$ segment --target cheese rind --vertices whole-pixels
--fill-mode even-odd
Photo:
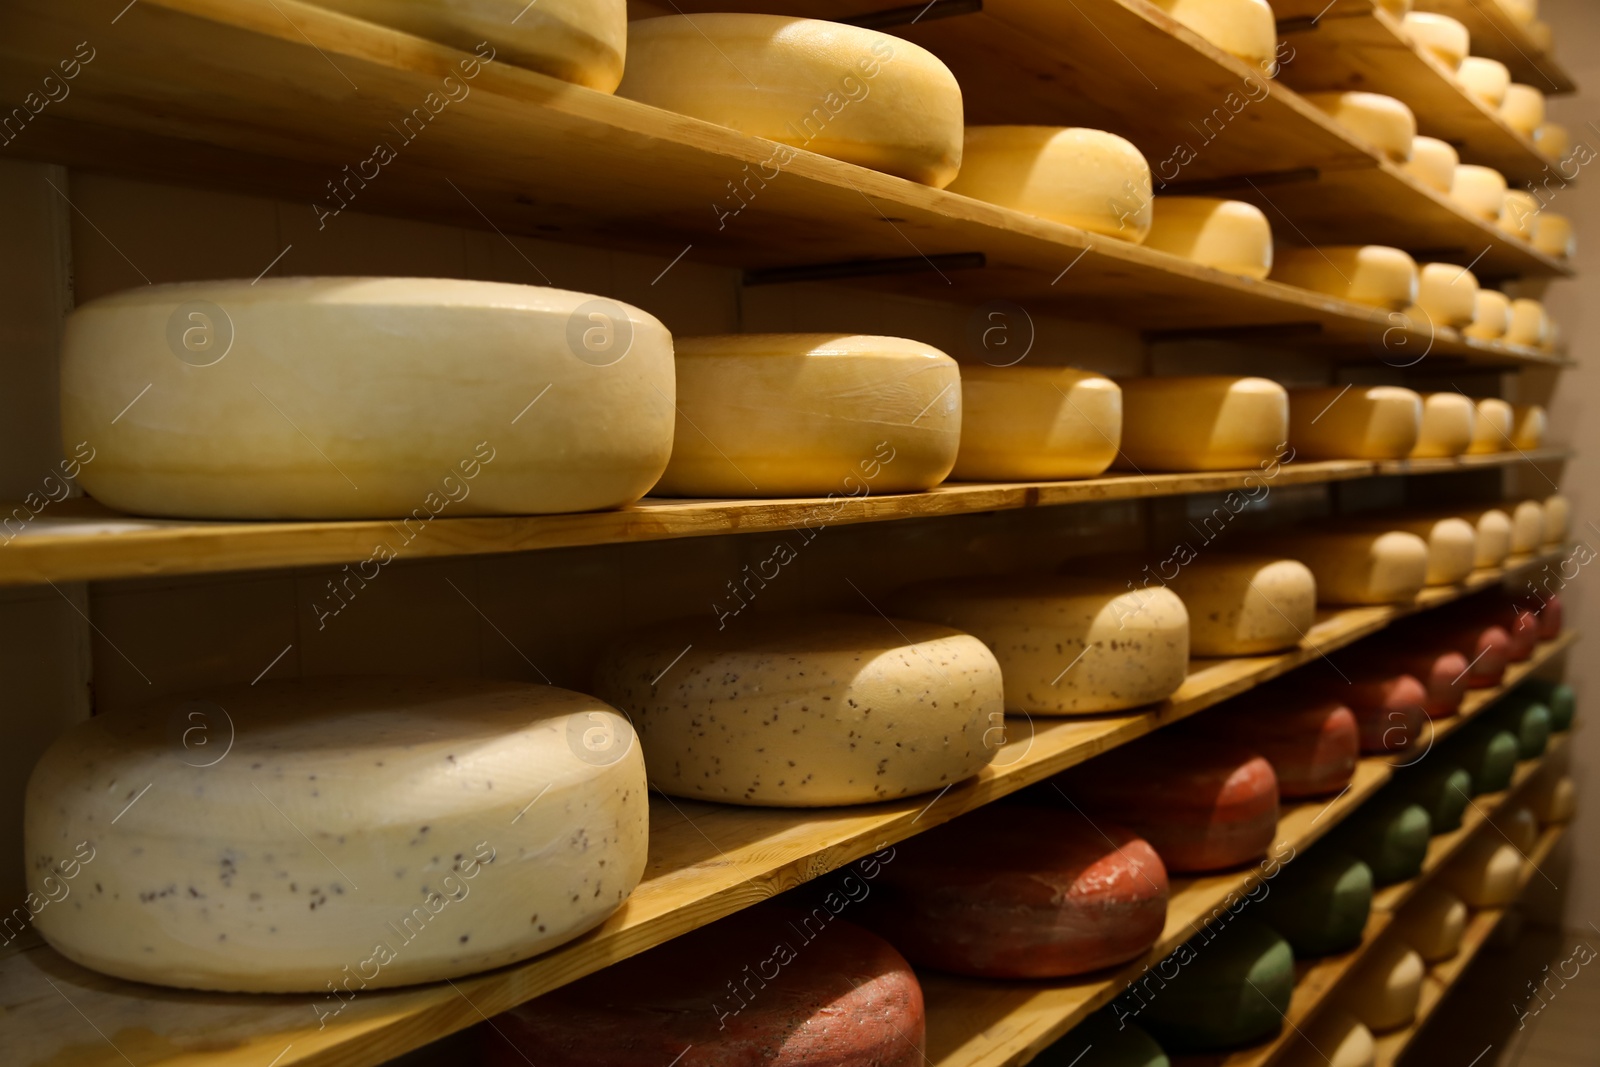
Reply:
[[[1254,205],[1239,201],[1202,197],[1161,196],[1154,200],[1152,225],[1144,242],[1145,246],[1167,252],[1190,261],[1231,273],[1260,280],[1270,275],[1273,262],[1273,245],[1271,227],[1264,213]]]
[[[1427,690],[1415,677],[1402,673],[1370,672],[1344,684],[1341,679],[1339,689],[1330,695],[1344,702],[1356,717],[1362,753],[1369,754],[1403,751],[1419,743],[1424,735],[1428,717],[1424,706],[1427,700]]]
[[[1373,871],[1362,861],[1336,848],[1318,848],[1286,865],[1281,881],[1274,884],[1260,904],[1263,919],[1289,941],[1298,960],[1338,954],[1359,946],[1371,911],[1374,889]]]
[[[1298,457],[1310,460],[1337,459],[1397,459],[1407,457],[1418,442],[1423,404],[1417,392],[1393,386],[1332,386],[1290,390],[1290,443]]]
[[[1573,224],[1567,216],[1541,211],[1532,222],[1532,242],[1539,251],[1560,258],[1573,258],[1576,254],[1576,234]]]
[[[1547,122],[1534,131],[1533,138],[1536,150],[1546,159],[1553,162],[1564,161],[1572,150],[1572,138],[1569,130],[1562,124]]]
[[[1543,304],[1537,300],[1529,298],[1520,298],[1511,301],[1511,316],[1504,339],[1507,344],[1535,347],[1542,347],[1551,336],[1552,325]]]
[[[1159,970],[1163,975],[1174,969],[1178,975],[1143,1007],[1138,1019],[1170,1051],[1196,1051],[1231,1048],[1255,1042],[1280,1032],[1294,988],[1293,952],[1289,944],[1270,929],[1248,918],[1231,919],[1214,941],[1179,948]]]
[[[1376,1045],[1371,1031],[1360,1021],[1341,1008],[1334,1007],[1320,1012],[1304,1033],[1293,1035],[1284,1061],[1285,1067],[1374,1067],[1376,1060]]]
[[[1106,376],[1071,368],[1017,365],[999,367],[967,364],[960,368],[962,409],[959,451],[950,477],[955,480],[996,481],[1031,481],[1092,477],[1103,473],[1115,459],[1122,435],[1122,390]]]
[[[1577,803],[1576,790],[1573,780],[1565,775],[1546,774],[1534,785],[1526,797],[1531,809],[1542,824],[1548,825],[1568,822],[1575,816]]]
[[[1470,49],[1470,36],[1467,27],[1456,19],[1430,12],[1414,12],[1404,15],[1402,22],[1402,32],[1410,43],[1431,55],[1453,72],[1460,68]]]
[[[1498,398],[1483,398],[1478,401],[1473,440],[1467,454],[1476,455],[1500,453],[1509,450],[1514,418],[1513,410],[1510,404]]]
[[[1508,906],[1517,898],[1524,857],[1498,834],[1473,837],[1461,851],[1439,874],[1439,882],[1459,895],[1470,907],[1482,909]]]
[[[1428,545],[1414,534],[1393,530],[1381,532],[1352,530],[1315,532],[1293,531],[1273,540],[1279,549],[1307,564],[1315,576],[1320,603],[1329,604],[1385,604],[1410,602],[1426,584],[1429,561]]]
[[[1519,189],[1508,189],[1503,202],[1502,212],[1497,224],[1504,231],[1525,241],[1532,241],[1541,208],[1540,202],[1531,194]]]
[[[1510,811],[1497,816],[1492,820],[1496,829],[1501,833],[1512,846],[1525,855],[1533,849],[1539,834],[1539,823],[1531,808],[1520,805]]]
[[[1344,847],[1364,861],[1371,868],[1376,886],[1387,886],[1414,877],[1422,868],[1431,834],[1431,820],[1426,809],[1417,804],[1391,803],[1361,814],[1341,828],[1338,839]]]
[[[1410,458],[1452,458],[1465,454],[1472,443],[1476,418],[1476,406],[1471,399],[1453,391],[1421,394],[1422,413],[1417,442],[1410,454]]]
[[[1463,764],[1473,778],[1473,794],[1478,795],[1500,792],[1511,784],[1520,748],[1517,736],[1509,731],[1496,729],[1472,737],[1456,746]]]
[[[1460,164],[1458,151],[1447,142],[1435,138],[1418,135],[1413,141],[1412,157],[1402,169],[1429,187],[1448,195],[1452,186],[1455,168]]]
[[[1425,966],[1419,954],[1403,941],[1392,939],[1384,943],[1359,965],[1357,970],[1343,986],[1343,1004],[1374,1033],[1383,1033],[1408,1025],[1415,1016],[1420,999]]]
[[[1426,581],[1427,586],[1451,585],[1464,580],[1475,568],[1478,535],[1471,523],[1456,517],[1401,517],[1384,516],[1371,521],[1352,524],[1370,530],[1398,530],[1415,534],[1427,543],[1429,554]]]
[[[1496,290],[1480,288],[1475,298],[1475,312],[1473,322],[1461,331],[1468,337],[1481,340],[1498,340],[1504,336],[1510,324],[1511,303],[1508,297]]]
[[[1477,553],[1475,562],[1476,568],[1488,568],[1499,567],[1511,553],[1512,523],[1510,515],[1498,508],[1490,508],[1461,515],[1475,526],[1477,534]]]
[[[1543,500],[1544,522],[1543,526],[1544,544],[1549,545],[1564,544],[1569,533],[1571,509],[1570,500],[1561,494],[1553,494]]]
[[[1182,600],[1190,623],[1190,654],[1203,657],[1223,657],[1257,655],[1296,647],[1315,623],[1316,589],[1313,573],[1298,561],[1267,556],[1212,552],[1199,555],[1164,584]]]
[[[1289,409],[1287,390],[1269,379],[1216,376],[1184,376],[1178,377],[1122,379],[1123,413],[1122,453],[1117,465],[1144,471],[1222,470],[1260,467],[1264,470],[1287,452]]]
[[[1438,767],[1422,768],[1414,772],[1415,781],[1406,780],[1405,796],[1421,806],[1429,813],[1431,834],[1438,835],[1458,829],[1473,795],[1472,775],[1465,768],[1455,765],[1445,765]]]
[[[1513,82],[1508,88],[1498,111],[1502,119],[1515,130],[1529,137],[1545,122],[1546,106],[1545,96],[1540,90],[1528,85]]]
[[[1526,500],[1516,504],[1511,517],[1512,525],[1510,547],[1510,553],[1514,556],[1526,555],[1537,552],[1545,542],[1544,527],[1544,509],[1538,501]]]
[[[436,981],[520,961],[591,930],[620,906],[644,872],[648,817],[644,760],[625,720],[596,698],[548,686],[467,680],[352,678],[275,682],[158,701],[140,710],[99,715],[63,734],[38,762],[28,783],[25,830],[30,886],[44,895],[40,880],[86,841],[94,870],[72,905],[40,912],[36,926],[57,950],[84,965],[123,978],[185,988],[251,992],[318,992],[352,972],[374,988]]]
[[[1492,109],[1497,109],[1502,105],[1511,82],[1511,74],[1506,65],[1497,60],[1484,57],[1468,56],[1462,62],[1457,72],[1458,81],[1467,92]]]
[[[1503,212],[1505,195],[1508,188],[1504,175],[1490,167],[1469,164],[1457,165],[1449,196],[1455,203],[1473,215],[1490,222],[1497,222]]]
[[[1425,885],[1398,915],[1401,936],[1426,962],[1435,963],[1454,957],[1459,950],[1469,915],[1467,905],[1459,896],[1440,886]]]
[[[1326,113],[1338,123],[1394,161],[1403,162],[1411,158],[1413,140],[1417,134],[1416,118],[1410,108],[1395,98],[1375,93],[1358,91],[1303,93],[1305,100]]]
[[[1273,280],[1358,303],[1401,311],[1415,303],[1420,282],[1417,263],[1404,251],[1384,246],[1366,245],[1362,246],[1326,246],[1318,248],[1283,248],[1278,251],[1272,275]]]
[[[1239,59],[1258,64],[1270,63],[1275,57],[1277,46],[1277,30],[1274,12],[1266,0],[1153,0],[1154,4],[1175,20],[1221,50]]]
[[[1528,451],[1543,448],[1548,428],[1548,418],[1545,410],[1541,405],[1530,404],[1528,405],[1513,405],[1512,430],[1510,436],[1510,444],[1513,449]]]

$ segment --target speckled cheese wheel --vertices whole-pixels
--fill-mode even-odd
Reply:
[[[1407,457],[1418,442],[1423,405],[1417,392],[1393,386],[1335,386],[1290,390],[1290,442],[1298,459],[1313,460],[1338,459],[1398,459]]]
[[[1201,197],[1164,196],[1156,198],[1153,207],[1153,223],[1144,245],[1196,263],[1258,280],[1265,279],[1272,270],[1273,242],[1270,224],[1264,213],[1254,205],[1240,201]]]
[[[1480,289],[1475,299],[1475,313],[1473,322],[1461,331],[1468,337],[1479,340],[1497,340],[1503,337],[1509,327],[1511,314],[1509,298],[1498,290]]]
[[[1402,22],[1402,32],[1406,39],[1416,47],[1428,53],[1453,72],[1458,70],[1469,53],[1470,37],[1467,27],[1456,19],[1429,12],[1413,12],[1405,15]]]
[[[999,664],[978,639],[948,628],[904,619],[820,613],[773,619],[740,619],[721,628],[703,620],[677,620],[625,638],[605,652],[595,674],[595,691],[626,712],[640,735],[652,785],[671,795],[754,806],[807,807],[875,802],[939,789],[976,774],[994,755],[984,736],[1004,712]]]
[[[1280,248],[1275,257],[1272,280],[1362,304],[1399,311],[1414,305],[1419,284],[1417,263],[1407,253],[1395,248],[1377,245],[1358,246],[1326,246],[1318,248]]]
[[[1376,1067],[1376,1045],[1371,1031],[1361,1022],[1342,1008],[1332,1007],[1321,1011],[1305,1032],[1294,1036],[1282,1061],[1285,1067]]]
[[[1498,508],[1490,508],[1463,513],[1462,517],[1473,524],[1477,532],[1477,556],[1475,563],[1478,568],[1488,568],[1499,567],[1510,556],[1512,528],[1511,517],[1507,512]],[[1480,405],[1480,418],[1483,409]]]
[[[1126,1017],[1118,1019],[1114,1008],[1099,1012],[1048,1047],[1029,1063],[1034,1067],[1171,1067],[1171,1061],[1159,1044],[1152,1037]]]
[[[1133,591],[1116,578],[1041,574],[927,582],[904,589],[890,602],[897,613],[953,627],[980,639],[993,653],[1004,676],[1005,704],[1008,709],[1046,715],[1106,712],[1144,705],[1170,697],[1188,676],[1188,614],[1176,594],[1158,586]]]
[[[1411,458],[1451,458],[1464,454],[1471,445],[1476,416],[1476,406],[1471,399],[1454,392],[1422,393],[1422,415],[1417,443],[1410,454]]]
[[[774,1067],[919,1067],[924,1063],[925,1007],[919,983],[905,959],[881,938],[836,915],[851,903],[835,893],[840,906],[820,905],[809,913],[767,904],[723,919],[497,1016],[483,1034],[486,1067],[666,1067],[693,1047],[685,1063]]]
[[[1546,102],[1543,92],[1531,86],[1513,82],[1508,88],[1498,110],[1500,117],[1516,131],[1530,137],[1545,122]]]
[[[1564,732],[1570,729],[1575,716],[1575,691],[1569,684],[1558,682],[1553,682],[1543,679],[1529,679],[1522,688],[1541,701],[1550,709],[1552,717],[1552,731],[1557,732]],[[1558,603],[1552,598],[1551,604]]]
[[[1394,802],[1378,804],[1375,808],[1363,811],[1341,828],[1337,836],[1340,846],[1359,857],[1371,868],[1376,886],[1386,886],[1414,877],[1422,868],[1431,834],[1431,821],[1428,812],[1421,805]]]
[[[1491,821],[1501,834],[1512,846],[1525,855],[1533,849],[1537,841],[1539,833],[1539,823],[1533,811],[1528,806],[1518,806],[1505,813],[1494,816]]]
[[[1247,469],[1267,466],[1287,452],[1289,409],[1287,392],[1280,384],[1264,378],[1213,376],[1183,376],[1122,379],[1124,412],[1122,452],[1117,465],[1144,471],[1182,471]]]
[[[1571,820],[1576,811],[1576,788],[1571,778],[1565,775],[1547,774],[1533,785],[1525,798],[1538,820],[1545,825],[1564,823]]]
[[[1361,750],[1365,754],[1401,752],[1421,744],[1426,729],[1427,717],[1424,705],[1427,699],[1427,689],[1415,677],[1401,673],[1356,672],[1348,684],[1341,679],[1334,680],[1337,688],[1327,687],[1328,695],[1349,707],[1356,719]]]
[[[1502,62],[1484,57],[1468,56],[1462,62],[1457,72],[1458,81],[1466,92],[1494,110],[1498,109],[1504,101],[1507,90],[1511,83],[1510,71]]]
[[[1417,130],[1416,118],[1410,108],[1395,98],[1375,93],[1358,91],[1337,91],[1333,92],[1314,92],[1302,94],[1305,100],[1326,113],[1336,122],[1392,160],[1399,162],[1409,160]]]
[[[1545,344],[1552,332],[1552,326],[1545,308],[1540,301],[1529,298],[1520,298],[1511,301],[1510,320],[1503,340],[1508,344],[1532,347],[1539,347]]]
[[[1429,559],[1428,544],[1415,534],[1394,530],[1376,533],[1362,530],[1318,531],[1297,530],[1274,537],[1273,543],[1287,554],[1304,562],[1315,575],[1319,601],[1326,604],[1386,604],[1411,602],[1426,584]]]
[[[73,893],[74,904],[41,911],[35,924],[51,945],[75,962],[122,978],[194,989],[323,993],[330,981],[352,990],[436,981],[516,962],[564,943],[607,918],[635,887],[644,869],[648,818],[644,762],[624,720],[596,698],[546,686],[464,680],[353,678],[265,683],[98,716],[62,735],[38,762],[27,787],[25,832],[30,888],[85,841],[94,854],[92,884]],[[610,744],[589,744],[594,731]]]
[[[1480,288],[1477,278],[1469,271],[1455,264],[1429,263],[1420,267],[1417,303],[1432,324],[1459,327],[1470,324],[1476,315],[1476,296]]]
[[[885,866],[864,920],[917,965],[979,977],[1028,979],[1072,976],[1127,962],[1143,954],[1162,935],[1169,896],[1166,870],[1153,848],[1136,835],[1068,809],[1009,804],[988,806],[900,845],[894,863]]]
[[[1458,711],[1467,691],[1466,673],[1469,665],[1468,658],[1456,650],[1421,647],[1421,635],[1414,632],[1408,647],[1387,644],[1363,646],[1361,654],[1368,657],[1371,669],[1390,674],[1406,674],[1420,682],[1424,690],[1423,708],[1429,718],[1436,719],[1450,717]]]
[[[613,92],[622,78],[627,34],[626,0],[542,0],[536,7],[519,0],[311,0],[318,5],[374,22],[606,93]]]
[[[1498,793],[1508,788],[1512,781],[1520,749],[1519,741],[1515,734],[1504,729],[1477,733],[1456,743],[1451,749],[1472,776],[1474,795]]]
[[[926,48],[878,31],[826,21],[761,14],[699,13],[637,20],[629,23],[627,64],[618,95],[783,144],[940,188],[948,185],[962,165],[963,107],[960,87],[951,71]]]
[[[959,481],[1038,481],[1092,477],[1103,473],[1115,459],[1122,432],[1122,401],[1120,387],[1102,375],[1066,367],[964,365],[960,369],[962,407],[959,451],[950,478]]]
[[[1532,240],[1541,206],[1539,201],[1531,194],[1519,189],[1509,189],[1506,194],[1498,224],[1501,229],[1514,236],[1526,241]]]
[[[1294,799],[1339,793],[1352,779],[1360,754],[1360,732],[1353,711],[1336,701],[1310,701],[1291,695],[1287,689],[1272,689],[1234,703],[1204,721],[1208,732],[1257,751],[1273,765],[1281,798]]]
[[[1461,163],[1456,169],[1450,194],[1452,200],[1473,215],[1490,222],[1498,220],[1502,212],[1507,185],[1504,175],[1498,171],[1485,166]]]
[[[1458,894],[1470,907],[1479,909],[1501,907],[1511,904],[1520,893],[1520,881],[1525,862],[1524,857],[1498,834],[1479,835],[1468,841],[1459,854],[1439,872],[1438,883]]]
[[[1342,987],[1342,1005],[1362,1021],[1373,1033],[1383,1033],[1405,1027],[1416,1015],[1426,968],[1419,954],[1398,937],[1381,943],[1358,967]]]
[[[1374,884],[1372,871],[1364,862],[1341,850],[1319,847],[1289,863],[1259,905],[1262,918],[1290,943],[1298,960],[1347,952],[1360,944],[1373,902]]]
[[[1458,829],[1473,795],[1472,775],[1460,765],[1444,764],[1439,766],[1423,766],[1409,772],[1409,778],[1402,780],[1404,796],[1426,809],[1429,814],[1431,833],[1437,835]]]
[[[1561,124],[1546,122],[1536,129],[1533,136],[1535,147],[1539,154],[1547,160],[1554,162],[1564,161],[1572,149],[1573,142],[1569,129]]]
[[[1275,57],[1277,45],[1277,28],[1273,10],[1266,0],[1152,0],[1155,6],[1222,51],[1242,60],[1256,64],[1268,63]]]
[[[1378,520],[1350,524],[1368,529],[1394,529],[1415,534],[1427,543],[1429,555],[1425,582],[1428,586],[1451,585],[1466,579],[1475,568],[1477,537],[1475,528],[1463,519],[1452,517],[1395,517],[1385,516]]]
[[[1516,504],[1511,513],[1512,526],[1511,531],[1510,551],[1512,556],[1522,556],[1537,552],[1545,544],[1544,529],[1544,508],[1538,501],[1526,500]]]
[[[948,185],[949,191],[1091,232],[1139,244],[1143,242],[1152,224],[1152,179],[1147,160],[1131,142],[1113,133],[1093,129],[1040,126],[993,125],[967,127],[961,173]]]
[[[1294,987],[1293,953],[1288,943],[1268,928],[1247,918],[1232,919],[1211,941],[1201,934],[1168,958],[1170,962],[1152,969],[1163,975],[1182,959],[1174,978],[1152,996],[1137,1018],[1168,1050],[1197,1052],[1230,1048],[1259,1041],[1280,1032]]]
[[[1560,258],[1575,258],[1577,248],[1575,227],[1569,217],[1549,212],[1540,212],[1532,222],[1532,240],[1535,247],[1543,253]]]
[[[1184,602],[1190,625],[1190,654],[1202,657],[1227,657],[1265,654],[1298,646],[1315,622],[1316,586],[1311,571],[1298,561],[1264,556],[1217,552],[1198,555],[1165,584]]]
[[[1561,494],[1553,494],[1543,500],[1544,518],[1543,530],[1545,545],[1557,545],[1565,543],[1569,530],[1571,511],[1570,500]]]
[[[1401,168],[1425,185],[1448,196],[1452,186],[1455,168],[1460,164],[1459,155],[1454,147],[1442,140],[1419,135],[1413,141],[1412,158]]]
[[[944,480],[954,464],[960,440],[962,413],[959,367],[947,354],[920,342],[890,337],[817,334],[741,334],[676,339],[677,421],[670,461],[653,493],[670,496],[715,497],[856,495],[926,490]]]
[[[1548,428],[1548,418],[1545,410],[1540,404],[1513,405],[1513,420],[1510,444],[1513,449],[1525,451],[1537,450],[1543,447]]]
[[[1425,885],[1397,916],[1401,936],[1426,962],[1435,963],[1455,956],[1459,949],[1469,915],[1468,907],[1459,896],[1440,886]]]
[[[642,497],[660,474],[671,446],[673,390],[672,341],[662,323],[635,308],[575,292],[490,282],[405,278],[271,278],[152,286],[90,301],[68,316],[61,358],[63,439],[92,442],[97,453],[78,478],[90,495],[113,508],[164,516],[222,519],[354,519],[576,512],[621,506]],[[573,316],[596,305],[613,338],[628,334],[631,349],[603,365],[574,339]],[[548,390],[538,418],[515,419],[520,409]]]
[[[1477,455],[1501,453],[1509,449],[1513,418],[1512,406],[1503,400],[1496,398],[1479,399],[1473,441],[1468,450],[1468,454]]]

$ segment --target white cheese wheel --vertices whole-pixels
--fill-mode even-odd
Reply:
[[[1538,348],[1548,340],[1552,326],[1543,304],[1537,300],[1529,298],[1520,298],[1511,301],[1511,314],[1504,340],[1509,344]]]
[[[1398,915],[1401,936],[1428,963],[1438,962],[1455,956],[1459,949],[1469,915],[1466,903],[1456,894],[1441,886],[1424,885]]]
[[[1544,775],[1531,789],[1527,796],[1528,803],[1542,824],[1558,824],[1570,821],[1576,813],[1577,801],[1576,789],[1573,780],[1565,775]]]
[[[1071,368],[1021,365],[998,367],[969,364],[961,368],[962,413],[959,451],[951,477],[956,480],[997,481],[1035,481],[1091,477],[1103,473],[1116,457],[1122,434],[1122,400],[1120,387],[1103,375]]]
[[[1503,211],[1505,195],[1508,187],[1505,177],[1495,169],[1479,165],[1463,164],[1456,168],[1450,196],[1453,201],[1465,210],[1478,217],[1493,222],[1499,219]]]
[[[1289,428],[1288,392],[1278,383],[1262,378],[1214,376],[1123,379],[1123,438],[1119,465],[1143,471],[1223,470],[1249,468],[1271,463],[1286,452]]]
[[[1511,526],[1510,555],[1521,556],[1537,552],[1545,544],[1544,529],[1544,507],[1538,502],[1529,500],[1517,503],[1511,512]]]
[[[1509,447],[1514,415],[1510,404],[1498,398],[1485,398],[1478,401],[1473,442],[1468,450],[1468,454],[1477,455],[1494,454],[1507,451]]]
[[[1272,544],[1284,553],[1305,563],[1314,574],[1320,603],[1336,605],[1372,605],[1410,602],[1425,587],[1430,559],[1428,545],[1417,535],[1397,530],[1378,532],[1358,530],[1289,531],[1273,539]]]
[[[644,19],[629,23],[628,58],[618,95],[778,142],[939,188],[948,185],[962,165],[963,107],[960,87],[950,70],[927,49],[878,31],[825,21],[763,14],[703,13]]]
[[[1430,12],[1413,12],[1405,15],[1402,21],[1402,33],[1411,44],[1431,55],[1452,71],[1456,71],[1468,55],[1470,48],[1470,35],[1466,26],[1454,18]]]
[[[1301,1032],[1291,1036],[1282,1063],[1287,1067],[1374,1067],[1376,1060],[1376,1045],[1371,1031],[1360,1021],[1341,1008],[1332,1007],[1319,1013],[1313,1022]]]
[[[1466,336],[1481,340],[1497,340],[1503,337],[1510,325],[1511,311],[1511,300],[1498,290],[1480,288],[1475,298],[1475,313],[1473,322],[1462,331]]]
[[[1362,246],[1326,246],[1318,248],[1280,248],[1276,255],[1272,277],[1276,281],[1362,304],[1401,311],[1415,303],[1420,277],[1417,264],[1406,252],[1386,246],[1366,245]]]
[[[1345,1008],[1355,1015],[1374,1033],[1382,1033],[1398,1029],[1410,1023],[1416,1014],[1426,969],[1421,956],[1400,938],[1391,938],[1375,946],[1344,984],[1342,1001]]]
[[[79,477],[88,493],[111,507],[154,515],[223,519],[330,519],[391,518],[573,512],[621,506],[640,498],[658,478],[671,447],[674,381],[671,336],[655,318],[633,307],[579,293],[510,284],[444,279],[290,278],[149,286],[88,302],[68,317],[61,358],[62,420],[66,440],[92,440],[98,455]],[[593,347],[590,336],[603,332],[608,347]],[[544,404],[518,416],[548,391]]]
[[[1477,533],[1477,557],[1475,562],[1477,568],[1496,568],[1502,565],[1511,553],[1512,519],[1507,512],[1498,508],[1490,508],[1467,513],[1461,516],[1474,525]]]
[[[1507,89],[1505,97],[1498,110],[1502,119],[1515,130],[1529,137],[1545,122],[1546,110],[1545,96],[1540,90],[1528,85],[1513,82]]]
[[[606,93],[613,92],[622,78],[627,34],[626,0],[544,0],[533,6],[522,0],[311,0],[319,5],[419,36]]]
[[[1524,867],[1524,857],[1498,834],[1491,833],[1477,836],[1467,842],[1458,855],[1439,872],[1439,884],[1454,891],[1471,907],[1479,909],[1508,906],[1519,896],[1521,875]]]
[[[1277,47],[1277,32],[1275,15],[1267,0],[1151,0],[1155,5],[1175,20],[1224,52],[1246,61],[1257,64],[1269,63],[1274,59]]]
[[[1394,161],[1402,162],[1411,159],[1412,143],[1417,134],[1416,118],[1410,108],[1395,98],[1379,94],[1359,91],[1339,91],[1335,92],[1315,92],[1303,94],[1307,101],[1330,116],[1335,121]]]
[[[1266,278],[1271,271],[1273,260],[1273,245],[1270,225],[1264,213],[1254,205],[1239,201],[1202,197],[1173,197],[1157,197],[1153,206],[1153,221],[1145,245],[1206,266],[1259,280]]]
[[[1457,73],[1458,81],[1467,92],[1492,109],[1498,110],[1504,101],[1507,90],[1511,83],[1511,74],[1505,64],[1490,58],[1469,55],[1463,60]]]
[[[1543,502],[1544,520],[1543,529],[1545,545],[1564,544],[1569,532],[1571,510],[1570,501],[1564,495],[1555,494],[1546,498]]]
[[[936,581],[903,589],[892,601],[896,613],[960,629],[985,643],[999,662],[1004,681],[1006,708],[1031,714],[1064,715],[1122,710],[1159,701],[1174,693],[1186,678],[1189,653],[1189,617],[1179,596],[1158,585],[1135,589],[1125,577],[1065,575],[1019,575]]]
[[[1545,409],[1539,405],[1513,405],[1513,423],[1510,438],[1511,447],[1518,450],[1529,451],[1543,448],[1548,428],[1548,419]]]
[[[1564,258],[1571,258],[1576,256],[1576,234],[1571,220],[1566,216],[1548,212],[1539,212],[1533,223],[1533,243],[1538,250],[1548,255]]]
[[[1314,576],[1305,565],[1291,558],[1205,551],[1180,569],[1165,585],[1182,599],[1190,622],[1190,654],[1202,657],[1228,657],[1258,655],[1297,647],[1314,624],[1317,595]]]
[[[926,490],[946,478],[955,461],[961,433],[962,411],[959,368],[953,359],[931,346],[902,338],[821,334],[741,334],[677,339],[677,422],[670,462],[654,490],[657,495],[703,497],[769,497],[842,495]]]
[[[1536,150],[1546,159],[1552,161],[1564,161],[1572,149],[1572,140],[1570,132],[1564,125],[1547,122],[1534,131],[1533,138]]]
[[[1432,324],[1458,327],[1470,324],[1476,315],[1476,296],[1480,287],[1477,279],[1470,271],[1456,264],[1430,263],[1420,268],[1417,304]]]
[[[1525,27],[1529,26],[1536,20],[1538,13],[1538,0],[1497,0],[1498,4],[1511,18],[1515,22]]]
[[[1520,805],[1507,812],[1496,816],[1493,820],[1495,826],[1512,846],[1525,855],[1533,850],[1539,835],[1539,822],[1534,813],[1528,806]]]
[[[1466,453],[1473,439],[1477,406],[1471,399],[1454,392],[1422,393],[1422,416],[1418,441],[1411,453],[1411,458],[1452,458]]]
[[[1477,533],[1473,524],[1461,518],[1452,516],[1396,516],[1384,515],[1379,518],[1351,523],[1351,527],[1378,532],[1397,530],[1414,534],[1422,539],[1428,547],[1428,562],[1425,582],[1429,586],[1451,585],[1462,581],[1476,569],[1477,549]]]
[[[1315,460],[1338,459],[1397,459],[1407,457],[1418,442],[1423,404],[1418,394],[1408,389],[1382,385],[1305,388],[1290,390],[1290,443],[1299,459]]]
[[[960,174],[948,185],[949,191],[1078,228],[1138,244],[1143,242],[1152,225],[1152,177],[1146,159],[1132,143],[1113,133],[1093,129],[1040,126],[997,125],[968,127]]]
[[[1503,201],[1502,212],[1497,224],[1504,231],[1523,240],[1532,240],[1541,208],[1540,202],[1532,195],[1522,190],[1508,189]]]
[[[751,806],[808,807],[875,802],[939,789],[977,773],[993,756],[984,733],[1002,720],[1003,694],[999,665],[978,639],[945,627],[875,615],[815,614],[733,620],[719,611],[718,626],[707,620],[676,620],[624,638],[604,653],[595,674],[595,690],[628,714],[644,749],[651,785],[670,795]]]
[[[40,912],[36,926],[57,950],[85,966],[123,978],[187,988],[255,992],[317,992],[353,977],[363,987],[384,987],[439,980],[513,963],[562,944],[605,920],[636,886],[645,866],[649,816],[644,761],[625,720],[596,698],[552,687],[517,683],[407,677],[271,682],[156,702],[142,709],[96,716],[59,737],[35,767],[27,791],[25,826],[28,877],[33,885],[87,841],[94,867],[69,904]]]
[[[1461,161],[1456,149],[1446,142],[1438,139],[1419,135],[1414,139],[1411,159],[1402,167],[1406,172],[1427,186],[1447,195],[1451,192],[1455,169]]]

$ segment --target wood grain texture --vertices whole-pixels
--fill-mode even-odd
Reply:
[[[1550,95],[1576,92],[1576,84],[1557,59],[1536,46],[1521,27],[1494,0],[1416,0],[1415,9],[1448,15],[1466,25],[1471,34],[1471,53],[1499,60],[1509,68],[1515,81],[1531,85]]]

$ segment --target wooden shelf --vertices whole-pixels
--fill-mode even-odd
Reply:
[[[1549,96],[1576,92],[1577,85],[1557,60],[1534,44],[1522,27],[1509,17],[1495,0],[1416,0],[1416,9],[1449,15],[1466,25],[1471,36],[1471,53],[1499,60],[1509,68],[1514,80],[1538,88]]]
[[[1526,463],[1536,465],[1553,465],[1568,462],[1573,454],[1567,449],[1547,448],[1508,454],[1504,453],[1451,458],[1380,461],[1376,465],[1376,474],[1388,476],[1403,476],[1457,473],[1503,467],[1516,463]]]

